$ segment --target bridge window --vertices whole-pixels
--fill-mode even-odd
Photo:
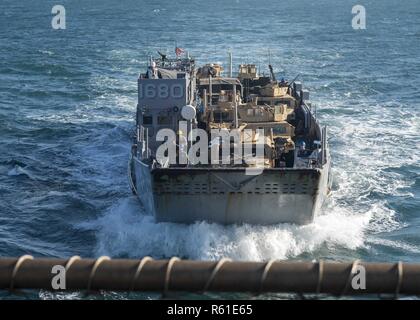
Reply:
[[[159,126],[160,125],[166,125],[170,124],[170,118],[167,116],[158,116],[157,121]]]
[[[152,125],[153,123],[153,117],[151,116],[143,116],[143,124],[146,125]]]

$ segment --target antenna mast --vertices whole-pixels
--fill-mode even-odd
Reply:
[[[232,78],[233,74],[233,59],[232,52],[230,49],[228,53],[229,55],[229,77]]]

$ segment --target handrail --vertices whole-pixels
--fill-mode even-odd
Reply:
[[[219,261],[203,261],[181,260],[175,257],[168,260],[154,260],[148,257],[144,260],[124,259],[110,259],[103,257],[96,259],[73,259],[70,265],[68,259],[46,258],[29,259],[25,256],[20,258],[0,258],[0,290],[33,289],[53,290],[53,279],[60,276],[57,266],[62,266],[61,271],[65,279],[65,288],[58,288],[62,290],[102,290],[160,292],[164,291],[197,292],[209,291],[220,292],[270,292],[327,294],[340,295],[379,294],[408,294],[415,295],[420,294],[420,263],[368,263],[359,261],[342,263],[322,261],[318,262],[283,261],[255,262],[233,261],[223,259]]]
[[[138,195],[138,192],[136,187],[132,178],[132,170],[133,156],[131,153],[128,163],[127,170],[128,178],[130,186],[130,187],[132,191],[135,195]]]

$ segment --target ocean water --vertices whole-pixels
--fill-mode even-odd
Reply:
[[[365,0],[361,1],[305,0],[280,2],[272,0],[159,1],[129,0],[123,2],[107,0],[96,1],[68,0],[53,1],[1,0],[0,5],[0,256],[16,256],[30,254],[38,257],[101,256],[138,258],[147,255],[157,258],[219,259],[225,257],[241,260],[295,259],[308,260],[316,259],[420,262],[420,138],[420,6],[418,1]],[[189,51],[200,63],[217,62],[227,65],[227,50],[233,50],[234,64],[255,62],[265,73],[270,59],[279,77],[293,79],[298,73],[311,94],[311,101],[317,105],[317,114],[323,124],[328,125],[333,166],[333,191],[324,208],[311,224],[303,226],[288,225],[260,226],[224,226],[202,222],[191,225],[156,223],[150,213],[143,211],[128,187],[127,168],[136,104],[136,78],[146,65],[148,56],[159,50],[173,54],[175,44]],[[353,30],[351,8],[357,4],[365,5],[367,15],[367,30]],[[66,7],[66,30],[53,30],[51,9],[56,3]],[[31,297],[50,298],[49,293],[33,293]],[[79,298],[78,293],[64,297]]]

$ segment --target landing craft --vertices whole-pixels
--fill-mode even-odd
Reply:
[[[132,190],[138,197],[147,212],[152,212],[158,222],[192,223],[196,221],[206,221],[224,224],[239,224],[243,223],[267,225],[281,223],[307,224],[311,222],[327,196],[331,184],[330,171],[330,157],[328,148],[326,127],[322,128],[312,111],[309,94],[296,79],[289,83],[283,79],[278,82],[270,65],[271,76],[260,76],[254,64],[240,64],[236,77],[229,71],[229,77],[224,77],[222,65],[209,64],[196,68],[195,60],[188,55],[184,57],[170,58],[161,54],[159,58],[150,60],[148,70],[140,75],[138,81],[138,101],[136,117],[136,131],[129,166],[129,177]],[[228,141],[228,161],[226,161],[226,148],[216,147],[217,158],[199,162],[189,160],[187,155],[186,163],[178,160],[186,156],[180,148],[176,148],[175,161],[162,161],[156,155],[162,140],[155,138],[161,129],[171,129],[175,133],[173,142],[178,146],[194,144],[190,133],[197,129],[203,129],[210,137],[213,130],[237,130],[240,140]],[[251,150],[250,156],[260,161],[248,161],[247,152],[241,153],[238,161],[238,144],[241,150]],[[214,156],[214,141],[209,137],[206,143]],[[186,128],[181,128],[180,123],[186,123]]]

